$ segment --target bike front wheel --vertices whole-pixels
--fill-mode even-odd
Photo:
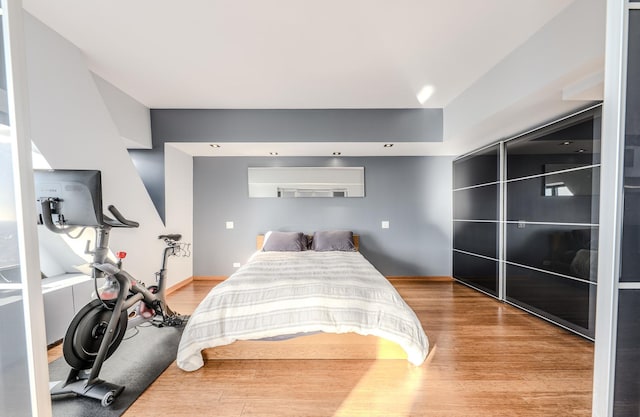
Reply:
[[[66,361],[72,368],[79,370],[89,369],[93,366],[101,344],[105,336],[108,324],[114,312],[110,309],[100,300],[92,300],[77,313],[67,330],[63,343],[63,354]],[[127,311],[121,313],[112,338],[111,338],[105,360],[113,354],[122,340],[127,328]]]

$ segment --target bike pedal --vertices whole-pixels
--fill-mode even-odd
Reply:
[[[160,328],[165,326],[165,325],[164,321],[154,320],[153,320],[149,323],[155,327]]]

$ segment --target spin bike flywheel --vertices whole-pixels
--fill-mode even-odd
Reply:
[[[77,313],[68,328],[63,342],[63,352],[66,362],[73,368],[79,370],[90,369],[93,365],[101,344],[104,338],[109,321],[114,311],[106,307],[101,300],[92,300]],[[112,339],[110,342],[105,360],[110,357],[117,348],[122,340],[127,329],[127,311],[123,311],[118,322]]]

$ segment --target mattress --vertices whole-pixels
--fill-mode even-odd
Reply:
[[[196,309],[186,326],[178,349],[177,364],[182,370],[193,371],[203,366],[202,349],[230,344],[238,340],[257,340],[325,332],[334,333],[355,333],[380,337],[396,343],[406,351],[409,362],[419,366],[428,354],[428,340],[418,318],[390,283],[358,252],[326,251],[328,252],[303,251],[299,252],[256,252],[250,260],[225,281],[214,287]]]

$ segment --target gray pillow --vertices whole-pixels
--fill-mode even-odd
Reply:
[[[356,249],[353,240],[353,231],[322,231],[314,233],[311,248],[312,250],[321,251],[355,251]]]
[[[270,231],[265,236],[262,251],[302,251],[307,249],[307,238],[302,232],[286,232]]]

